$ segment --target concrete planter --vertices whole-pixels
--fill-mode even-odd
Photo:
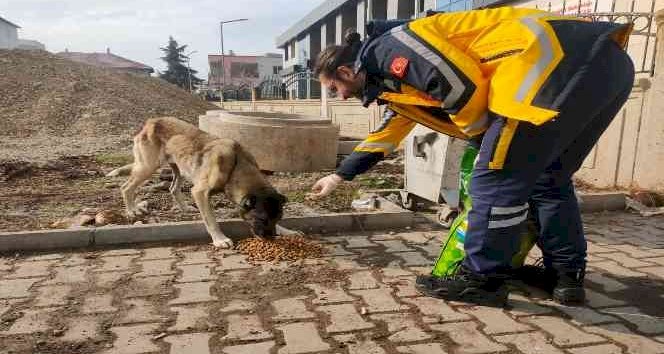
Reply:
[[[199,117],[199,128],[211,134],[236,140],[255,157],[261,169],[270,171],[301,172],[317,171],[335,168],[337,151],[338,128],[333,125],[330,120],[317,117],[280,113],[254,112],[230,112],[219,110],[213,110]]]

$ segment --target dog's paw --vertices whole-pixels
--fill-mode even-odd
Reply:
[[[148,212],[148,201],[142,201],[136,204],[135,213],[143,214],[147,214]]]
[[[213,240],[213,244],[215,248],[229,249],[233,248],[234,244],[233,241],[228,238],[222,238],[224,239],[219,239]]]
[[[184,206],[184,208],[180,206],[176,205],[174,205],[171,209],[171,211],[174,211],[188,213],[194,213],[198,212],[198,209],[196,207],[189,205]]]
[[[276,233],[280,236],[305,236],[305,233],[301,231],[297,230],[293,230],[283,227],[277,225]]]

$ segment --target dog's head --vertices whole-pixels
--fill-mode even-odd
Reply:
[[[286,197],[273,190],[261,190],[254,194],[250,194],[243,199],[240,206],[240,214],[243,219],[248,222],[251,227],[254,234],[262,238],[272,239],[276,234],[276,225],[283,215],[283,206],[288,201]]]

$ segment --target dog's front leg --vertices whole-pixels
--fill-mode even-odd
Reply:
[[[178,209],[183,212],[194,212],[197,210],[195,208],[186,204],[184,200],[184,196],[181,189],[182,189],[183,179],[180,172],[179,167],[175,164],[171,163],[170,166],[173,172],[173,180],[169,189],[174,201],[174,209]]]
[[[283,227],[277,224],[276,227],[276,231],[277,235],[282,236],[303,236],[304,234],[303,232],[295,230],[292,230],[285,227]]]
[[[229,248],[233,247],[233,242],[221,230],[215,218],[213,210],[210,204],[209,195],[209,190],[206,188],[202,188],[199,186],[194,186],[192,193],[193,198],[200,212],[208,232],[213,240],[213,245],[216,247],[225,248]]]

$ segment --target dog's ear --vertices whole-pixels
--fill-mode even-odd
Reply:
[[[247,210],[250,210],[254,208],[256,204],[256,197],[254,196],[249,196],[245,198],[241,207]]]

